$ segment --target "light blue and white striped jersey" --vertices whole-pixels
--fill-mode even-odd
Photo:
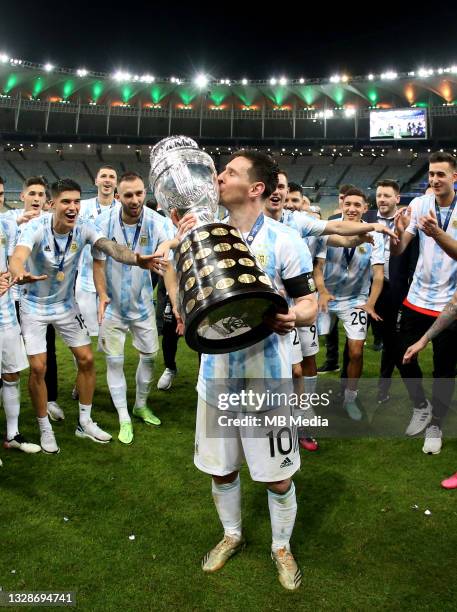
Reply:
[[[284,224],[297,230],[301,236],[301,237],[305,239],[312,236],[321,236],[327,225],[327,221],[317,219],[314,217],[303,211],[297,211],[283,210],[281,221]]]
[[[146,319],[154,312],[153,299],[153,291],[150,271],[120,263],[94,249],[94,255],[96,259],[106,260],[105,270],[107,286],[107,291],[111,301],[106,310],[105,316],[109,319],[120,320],[132,320],[141,321]],[[156,251],[159,244],[166,240],[173,238],[173,233],[167,220],[153,210],[143,208],[143,219],[135,252],[144,255],[151,255]],[[119,204],[99,215],[95,223],[98,229],[109,239],[121,245],[127,244],[118,218],[123,207]],[[129,244],[133,243],[137,225],[131,226],[124,224]]]
[[[74,289],[76,274],[83,249],[87,244],[94,245],[97,240],[103,237],[102,233],[97,230],[93,223],[78,217],[73,230],[72,242],[64,261],[63,271],[65,275],[64,280],[60,282],[56,279],[60,258],[55,252],[54,235],[58,244],[61,254],[65,250],[68,234],[60,235],[52,232],[51,224],[55,215],[47,214],[31,221],[25,226],[17,242],[18,246],[27,246],[31,251],[27,264],[27,269],[34,275],[45,274],[49,277],[45,280],[25,285],[21,289],[21,309],[26,313],[35,314],[41,318],[50,320],[65,313],[74,307]]]
[[[78,272],[77,283],[82,290],[90,292],[96,292],[95,286],[93,280],[93,260],[90,246],[86,246],[84,250],[81,258]],[[99,215],[117,204],[117,200],[114,199],[110,206],[104,206],[98,203],[98,198],[95,197],[90,199],[82,200],[79,214],[80,218],[89,220],[95,223],[95,221]]]
[[[419,231],[419,257],[407,298],[410,303],[421,308],[441,312],[445,306],[450,300],[457,288],[457,261],[449,257],[434,240],[418,230],[418,222],[420,217],[428,214],[431,210],[435,211],[435,198],[434,193],[413,199],[410,204],[411,210],[411,221],[406,231],[414,235]],[[447,232],[453,239],[457,241],[457,205],[450,219]],[[439,207],[442,225],[444,225],[449,208]]]
[[[17,243],[21,234],[23,230],[26,226],[26,222],[19,225],[17,223],[17,219],[24,214],[24,209],[13,209],[4,213],[7,218],[14,222],[16,229],[16,238],[15,242]],[[22,287],[18,285],[14,285],[11,289],[11,293],[14,301],[19,301]],[[40,217],[42,212],[40,211]]]
[[[16,222],[5,215],[0,215],[0,272],[5,272],[8,268],[8,259],[12,254],[14,249],[16,236]],[[12,290],[8,290],[0,299],[0,328],[4,329],[17,325],[17,318]]]
[[[373,232],[369,234],[374,238],[374,245],[364,243],[354,248],[352,259],[348,265],[345,253],[353,251],[338,247],[324,246],[316,256],[325,259],[324,280],[326,288],[336,299],[328,302],[328,309],[332,312],[343,312],[365,303],[369,296],[372,270],[372,266],[378,264],[384,264],[384,240],[381,234]],[[328,239],[324,239],[325,244]]]
[[[213,379],[291,379],[291,345],[289,333],[283,336],[273,333],[264,340],[248,348],[227,354],[202,355],[197,388],[198,393],[210,403],[213,402],[211,384],[208,389],[205,381]],[[270,218],[265,216],[263,225],[250,246],[251,251],[276,288],[285,292],[284,280],[291,279],[304,274],[312,272],[312,261],[307,247],[296,231]]]

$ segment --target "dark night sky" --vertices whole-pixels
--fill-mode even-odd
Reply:
[[[424,65],[432,67],[457,64],[456,32],[457,8],[438,7],[428,13],[416,3],[367,2],[363,5],[341,2],[339,7],[331,8],[331,3],[275,3],[278,8],[261,9],[261,3],[242,0],[206,3],[190,0],[186,3],[163,0],[156,6],[151,2],[144,6],[138,2],[124,2],[121,9],[107,2],[68,3],[11,1],[2,3],[0,14],[0,50],[18,58],[73,68],[81,67],[110,72],[120,68],[134,73],[147,71],[157,76],[173,76],[190,77],[201,69],[218,78],[266,78],[283,74],[290,77],[328,77],[337,72],[359,75],[393,69],[400,71],[413,70]]]

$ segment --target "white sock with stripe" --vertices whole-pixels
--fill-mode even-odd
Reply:
[[[290,540],[295,522],[297,510],[297,505],[294,482],[292,482],[288,491],[283,494],[278,494],[268,489],[268,503],[269,507],[272,531],[272,550],[277,550],[284,547],[290,551]]]
[[[111,397],[119,417],[119,422],[132,422],[128,411],[127,402],[127,386],[124,371],[124,356],[118,356],[114,357],[108,356],[106,357],[107,369],[107,381]]]
[[[6,417],[7,431],[7,440],[11,440],[19,433],[18,424],[20,409],[20,380],[10,382],[3,380],[3,405]]]
[[[233,482],[224,484],[218,484],[212,479],[212,495],[220,519],[224,529],[224,534],[239,539],[242,533],[241,526],[242,526],[241,513],[241,494],[240,479],[239,474]]]

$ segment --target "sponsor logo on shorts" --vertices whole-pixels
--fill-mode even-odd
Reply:
[[[365,332],[365,328],[363,327],[362,326],[359,330],[359,332]]]
[[[287,456],[286,459],[281,463],[280,468],[282,468],[289,467],[293,465],[293,461],[291,461]]]
[[[311,347],[317,347],[317,343],[316,342],[312,342],[310,346]]]

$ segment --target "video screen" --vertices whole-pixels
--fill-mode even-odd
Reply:
[[[409,109],[382,110],[370,111],[370,140],[407,140],[418,139],[423,140],[427,138],[427,111],[423,108],[407,108]]]

